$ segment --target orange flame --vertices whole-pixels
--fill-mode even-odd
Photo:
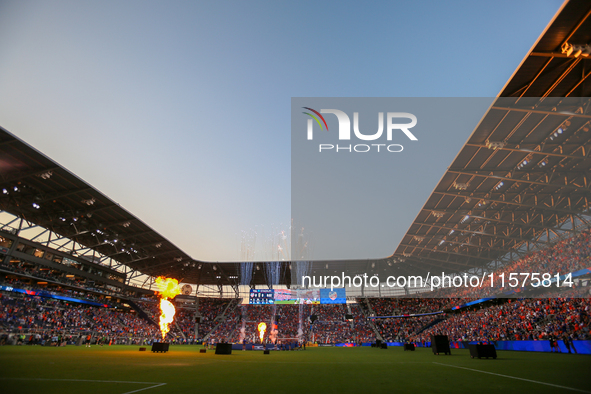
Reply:
[[[178,282],[176,279],[161,277],[156,278],[156,283],[159,289],[159,297],[161,298],[160,305],[161,314],[159,323],[163,341],[166,335],[170,330],[169,325],[173,322],[175,313],[175,307],[167,298],[173,298],[181,292]]]
[[[258,325],[259,336],[262,344],[263,341],[263,338],[265,334],[266,328],[266,323],[262,322]]]

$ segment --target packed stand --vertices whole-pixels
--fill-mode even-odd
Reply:
[[[552,276],[556,274],[565,275],[582,269],[591,267],[591,229],[587,229],[575,236],[558,242],[547,248],[530,254],[494,271],[494,287],[491,287],[491,279],[487,274],[481,287],[442,288],[426,295],[430,297],[446,297],[479,298],[504,293],[512,288],[508,287],[509,274],[514,273],[539,273],[542,280],[542,274],[548,274]],[[500,287],[501,281],[499,277],[504,274],[505,288]]]
[[[233,335],[240,325],[241,317],[241,305],[234,306],[230,306],[230,309],[226,312],[224,320],[219,323],[214,329],[207,333],[208,332],[203,331],[203,336],[209,334],[208,341],[210,343],[217,343],[222,342],[233,341],[234,336]],[[233,342],[238,342],[236,340]]]
[[[5,331],[15,333],[30,333],[41,334],[56,333],[74,335],[83,335],[90,334],[94,337],[102,337],[114,340],[127,340],[131,338],[142,338],[150,340],[159,335],[159,330],[131,312],[127,312],[72,303],[47,298],[16,295],[2,293],[0,300],[0,323]]]
[[[453,314],[446,320],[421,333],[421,339],[426,340],[433,334],[439,334],[448,335],[450,340],[461,341],[533,340],[546,340],[551,337],[561,338],[566,335],[575,340],[587,340],[591,339],[590,327],[591,323],[591,300],[587,298],[572,298],[559,297],[555,298],[506,300],[506,303],[477,310],[468,310]]]

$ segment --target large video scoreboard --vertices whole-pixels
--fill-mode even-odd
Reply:
[[[274,290],[270,289],[251,289],[250,292],[249,304],[257,304],[261,305],[274,304]]]
[[[339,289],[305,289],[301,290],[279,289],[275,290],[271,289],[250,289],[249,304],[261,305],[278,304],[346,304],[346,292],[344,288]]]

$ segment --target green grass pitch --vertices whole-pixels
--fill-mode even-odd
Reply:
[[[74,347],[0,346],[0,393],[142,393],[149,394],[172,393],[327,393],[462,393],[466,392],[497,393],[530,393],[591,392],[591,356],[499,351],[497,359],[471,359],[467,350],[452,350],[452,356],[434,355],[430,349],[418,349],[414,352],[405,352],[399,347],[380,349],[367,347],[357,348],[309,348],[304,351],[272,351],[270,355],[264,355],[262,351],[233,351],[232,355],[216,355],[210,349],[204,354],[199,353],[200,346],[172,346],[168,353],[139,352],[139,346]]]

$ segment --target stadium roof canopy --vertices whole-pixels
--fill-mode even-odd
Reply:
[[[177,265],[194,261],[189,256],[122,207],[64,168],[1,128],[0,136],[0,208],[25,220],[29,224],[37,225],[50,231],[54,241],[59,237],[69,238],[80,245],[69,244],[69,249],[90,249],[89,257],[93,256],[92,251],[121,263],[140,270],[151,267],[150,273],[173,264]],[[12,223],[9,227],[5,226],[3,230],[19,230],[20,223]]]
[[[146,224],[96,189],[35,149],[0,127],[0,209],[24,220],[5,224],[0,230],[17,233],[24,227],[38,226],[42,232],[46,230],[45,243],[59,244],[61,240],[67,240],[61,250],[85,256],[104,264],[108,262],[112,268],[123,270],[128,274],[128,281],[143,274],[151,276],[163,275],[198,284],[238,286],[239,263],[214,263],[195,260]],[[252,285],[262,285],[269,283],[266,270],[259,267],[254,267]],[[284,267],[281,280],[289,282],[285,277],[286,272]]]
[[[577,231],[577,225],[587,225],[590,192],[591,140],[589,105],[591,93],[591,62],[585,47],[591,40],[591,3],[585,0],[571,0],[563,6],[516,71],[437,185],[392,256],[381,260],[365,261],[312,262],[310,273],[314,273],[314,267],[362,272],[371,266],[386,264],[402,272],[424,272],[436,269],[459,272],[485,267],[514,252],[517,257],[525,250],[544,245],[557,234]],[[240,263],[214,263],[195,260],[133,215],[73,174],[5,130],[0,128],[0,209],[48,230],[55,237],[63,237],[76,241],[70,246],[99,253],[102,259],[110,258],[128,271],[128,280],[141,274],[171,276],[190,283],[236,287],[240,282]],[[254,263],[250,284],[291,283],[291,262],[275,266],[281,271],[271,275],[267,263]],[[563,53],[562,47],[573,50]]]
[[[589,110],[591,91],[591,59],[585,51],[591,51],[586,45],[591,42],[591,2],[572,0],[563,6],[508,82],[446,172],[409,229],[393,256],[406,263],[455,271],[481,267],[512,252],[519,256],[521,251],[544,245],[560,233],[577,231],[577,224],[588,225],[586,217],[589,213],[591,150],[591,114]]]

